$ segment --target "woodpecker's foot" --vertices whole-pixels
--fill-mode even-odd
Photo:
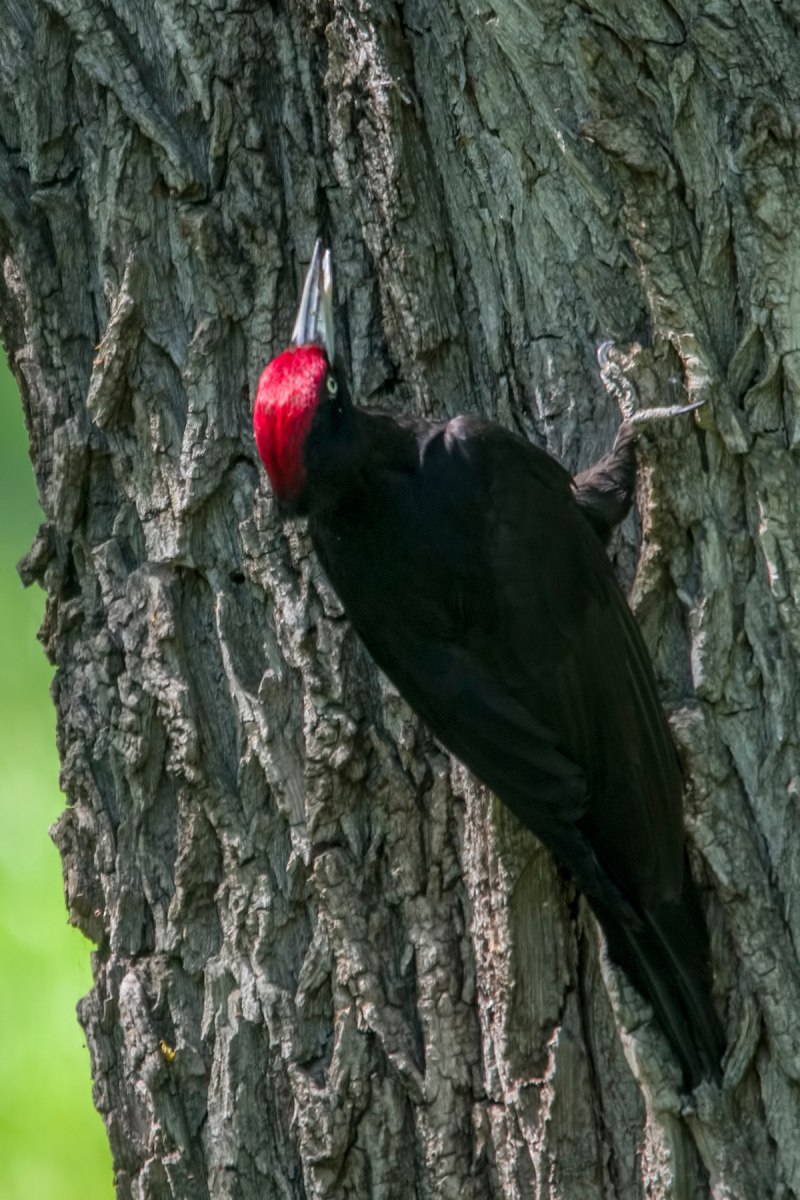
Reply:
[[[614,400],[623,419],[623,424],[633,428],[655,421],[659,421],[681,416],[696,410],[706,403],[705,398],[687,405],[677,405],[636,410],[637,395],[635,388],[624,368],[617,360],[619,353],[614,343],[610,340],[602,343],[597,349],[596,354],[602,381],[606,391]]]
[[[706,401],[702,399],[691,404],[682,406],[678,405],[639,410],[627,419],[628,424],[634,427],[654,421],[664,420],[690,413],[705,405]]]
[[[636,394],[633,384],[618,361],[616,354],[612,355],[617,349],[613,341],[607,340],[598,346],[596,353],[602,383],[606,391],[616,404],[624,421],[628,423],[636,410]]]
[[[638,346],[625,356],[610,340],[597,347],[597,358],[604,387],[619,409],[622,420],[612,449],[592,466],[573,478],[573,493],[576,501],[602,541],[607,544],[614,527],[622,521],[631,506],[635,490],[636,468],[635,446],[640,427],[644,424],[683,415],[701,406],[705,401],[683,406],[661,407],[637,410],[637,394],[631,379]]]

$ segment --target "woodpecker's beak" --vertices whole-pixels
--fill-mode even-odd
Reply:
[[[329,363],[333,363],[334,351],[332,262],[330,248],[323,252],[321,239],[317,239],[305,281],[301,300],[291,338],[291,344],[298,346],[314,343],[325,349]]]

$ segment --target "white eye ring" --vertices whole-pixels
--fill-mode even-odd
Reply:
[[[329,395],[334,396],[338,393],[338,384],[336,380],[332,375],[328,375],[326,381],[326,385]]]

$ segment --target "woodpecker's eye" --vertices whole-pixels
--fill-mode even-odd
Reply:
[[[338,391],[338,384],[335,378],[329,374],[326,379],[326,385],[328,393],[331,397],[335,396]]]

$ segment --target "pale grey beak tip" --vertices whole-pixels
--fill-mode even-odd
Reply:
[[[333,363],[335,348],[333,322],[333,291],[332,258],[330,249],[322,250],[322,241],[318,238],[315,244],[310,264],[305,279],[301,300],[291,338],[291,343],[296,346],[316,344],[325,349],[329,362]]]

